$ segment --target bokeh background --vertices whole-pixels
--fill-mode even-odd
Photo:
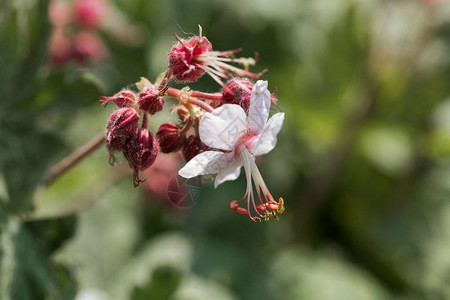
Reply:
[[[27,0],[1,0],[0,13],[0,299],[190,299],[450,299],[450,3],[445,0],[277,0],[163,0],[120,0],[104,2],[105,17],[95,30],[79,37],[82,27],[58,19],[58,10],[49,18],[49,1]],[[259,53],[260,61],[255,70],[270,69],[266,76],[271,90],[278,88],[279,103],[272,111],[284,111],[287,117],[276,148],[258,162],[271,194],[285,198],[286,210],[279,221],[254,223],[228,209],[228,201],[242,197],[246,185],[243,177],[214,189],[210,181],[202,184],[193,207],[177,208],[149,186],[159,173],[151,173],[144,184],[135,189],[125,162],[111,168],[105,147],[98,150],[49,187],[40,184],[50,167],[104,130],[112,106],[103,109],[98,100],[101,95],[110,95],[138,81],[141,75],[153,80],[167,66],[166,55],[175,41],[173,33],[186,38],[197,32],[199,23],[217,51],[243,47],[243,57]],[[214,93],[220,89],[217,84],[205,76],[195,87]],[[153,128],[171,116],[166,110],[150,121]],[[76,43],[76,58],[66,58],[64,50]]]

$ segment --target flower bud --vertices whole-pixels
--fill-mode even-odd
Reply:
[[[138,172],[146,169],[152,165],[155,161],[159,150],[158,142],[155,136],[146,128],[143,128],[138,130],[124,150],[124,155],[127,160],[134,171],[134,187],[138,186],[141,181],[139,177]]]
[[[120,108],[133,106],[136,101],[136,96],[133,91],[128,90],[124,90],[122,91],[117,93],[111,97],[107,97],[103,96],[101,97],[100,102],[105,106],[111,101],[113,102]]]
[[[191,160],[192,158],[201,153],[210,149],[209,147],[202,142],[198,136],[191,135],[186,141],[186,142],[183,148],[183,155],[186,161],[187,162]]]
[[[139,104],[139,109],[143,110],[147,112],[151,115],[152,115],[162,110],[164,105],[165,101],[163,96],[166,90],[166,89],[160,91],[153,87],[145,87],[139,95],[138,106]]]
[[[167,153],[174,152],[178,151],[181,147],[182,141],[182,137],[180,133],[180,128],[176,124],[170,123],[164,123],[160,125],[157,134],[157,139],[158,137],[160,147],[162,152]]]
[[[102,21],[106,11],[106,4],[104,0],[76,0],[74,4],[73,13],[74,17],[78,24],[84,27],[94,29],[98,27]]]
[[[173,46],[171,50],[168,54],[169,67],[178,81],[195,82],[206,72],[201,66],[203,63],[196,60],[201,54],[212,51],[212,45],[206,37],[195,36],[187,40],[179,40],[177,44]]]
[[[237,78],[233,78],[224,85],[222,92],[224,103],[240,105],[246,113],[248,111],[250,103],[251,94],[253,87],[253,83],[246,79]]]
[[[106,143],[114,143],[111,141],[115,138],[130,137],[134,135],[138,127],[140,118],[138,112],[133,108],[121,108],[111,113],[107,127],[107,132]]]

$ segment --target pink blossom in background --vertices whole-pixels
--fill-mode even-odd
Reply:
[[[182,159],[181,155],[178,153],[169,153],[171,154],[160,153],[157,157],[155,162],[148,170],[144,172],[143,176],[146,180],[145,185],[146,190],[151,194],[162,199],[167,199],[168,188],[169,184],[173,177],[177,175]]]
[[[93,61],[103,59],[106,55],[106,50],[101,39],[95,32],[89,31],[82,31],[75,37],[74,42],[74,58],[78,61],[82,63],[89,61]]]
[[[103,20],[106,13],[107,7],[107,3],[103,0],[75,0],[73,8],[73,12],[75,20],[80,26],[93,29],[98,28]]]
[[[72,57],[73,50],[73,46],[72,42],[68,36],[64,29],[57,28],[54,29],[50,38],[49,45],[49,50],[50,60],[51,64],[55,66],[62,65],[68,62]]]
[[[49,5],[49,18],[52,25],[56,27],[62,27],[68,25],[72,20],[71,6],[69,2],[62,0],[52,0]]]

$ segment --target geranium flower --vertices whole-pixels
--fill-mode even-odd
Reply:
[[[255,157],[270,152],[275,146],[277,142],[277,135],[281,128],[284,120],[284,113],[276,113],[268,120],[271,103],[271,95],[267,88],[267,81],[258,80],[252,90],[249,108],[247,115],[241,106],[234,104],[225,104],[209,113],[205,113],[199,123],[199,133],[201,141],[208,146],[218,150],[212,151],[206,151],[194,157],[179,171],[179,175],[186,178],[191,178],[199,175],[216,174],[215,187],[226,181],[238,179],[242,165],[245,171],[247,182],[246,194],[239,200],[230,201],[230,208],[240,214],[247,214],[254,221],[260,221],[263,217],[266,221],[271,217],[277,218],[276,212],[280,213],[284,212],[284,202],[282,198],[276,202],[268,189],[255,163]],[[253,178],[258,198],[256,202],[252,183]],[[253,217],[252,211],[258,215]]]

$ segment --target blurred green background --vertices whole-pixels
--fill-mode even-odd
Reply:
[[[53,29],[48,16],[48,1],[28,0],[0,0],[0,299],[199,299],[450,299],[450,2],[443,0],[282,0],[192,0],[116,0],[109,3],[118,15],[105,20],[113,25],[98,31],[107,55],[102,60],[79,64],[73,61],[50,68],[48,46]],[[147,191],[144,184],[135,189],[130,176],[123,173],[127,163],[111,168],[106,149],[100,149],[46,189],[39,183],[51,166],[104,130],[112,105],[105,109],[97,102],[101,95],[111,95],[145,76],[152,80],[167,67],[166,54],[175,42],[173,32],[184,38],[197,31],[198,23],[217,51],[243,47],[243,57],[259,53],[260,61],[254,71],[268,68],[269,87],[278,89],[279,104],[272,110],[286,112],[286,119],[275,149],[260,161],[261,171],[273,195],[285,198],[286,210],[280,221],[254,223],[228,209],[228,202],[244,195],[245,178],[222,184],[216,191],[210,182],[202,188],[199,200],[192,208],[178,209]],[[211,93],[219,90],[218,85],[205,76],[194,86]],[[150,122],[154,128],[170,115],[164,112]],[[117,38],[113,31],[129,26],[134,29]]]

